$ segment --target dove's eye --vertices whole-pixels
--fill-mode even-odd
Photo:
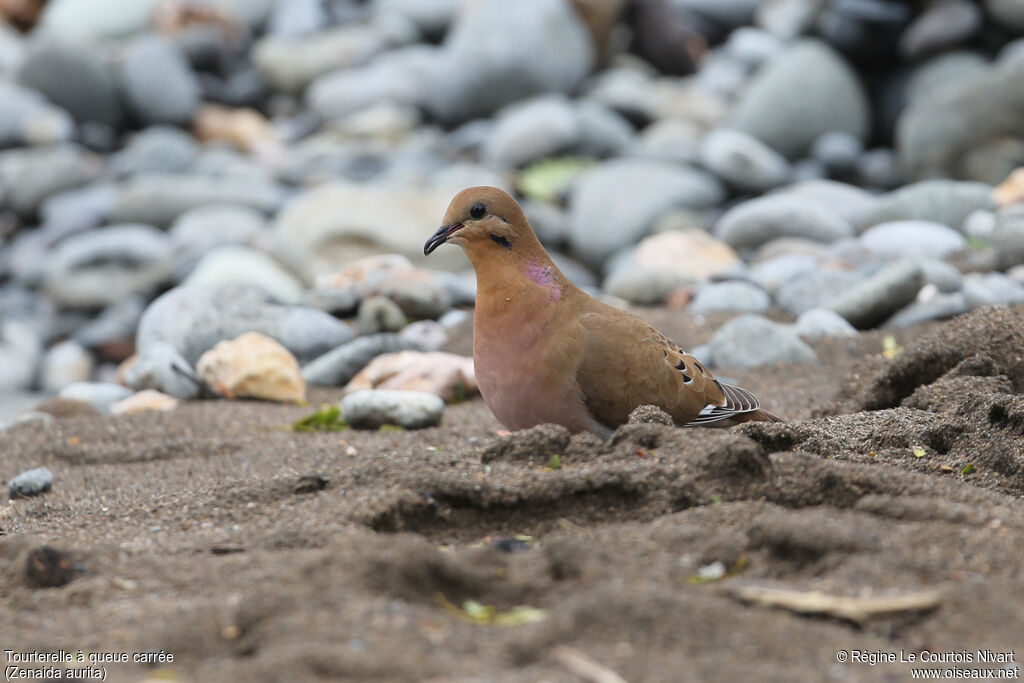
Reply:
[[[470,210],[470,214],[473,219],[479,219],[483,217],[486,213],[486,208],[484,204],[480,203],[477,203],[472,206]]]

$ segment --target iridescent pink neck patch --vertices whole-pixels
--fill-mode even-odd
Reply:
[[[527,278],[548,291],[552,300],[556,301],[560,300],[562,292],[557,279],[554,269],[549,265],[534,261],[529,261],[526,266],[525,274]]]

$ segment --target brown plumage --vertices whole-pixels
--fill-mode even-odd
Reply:
[[[779,421],[776,416],[759,409],[758,399],[747,390],[721,383],[697,360],[641,319],[596,300],[568,281],[550,259],[515,200],[502,190],[490,187],[473,187],[460,192],[451,202],[440,229],[425,243],[425,255],[447,241],[463,248],[478,275],[474,328],[474,364],[482,397],[497,418],[510,429],[521,429],[544,423],[562,424],[573,432],[590,431],[606,436],[625,421],[633,409],[644,404],[656,405],[669,414],[678,425],[726,425],[755,420]]]

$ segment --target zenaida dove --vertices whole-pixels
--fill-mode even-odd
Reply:
[[[701,363],[640,318],[596,300],[570,282],[552,262],[514,198],[496,187],[470,187],[454,197],[439,228],[423,247],[427,255],[446,242],[462,247],[477,272],[477,288],[473,340],[474,363],[480,392],[495,417],[509,429],[522,429],[545,423],[561,424],[572,432],[591,431],[606,438],[638,405],[651,404],[663,409],[680,426],[727,426],[748,421],[780,421],[777,417],[759,408],[758,400],[750,391],[718,381]]]

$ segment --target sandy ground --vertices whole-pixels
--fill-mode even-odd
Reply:
[[[122,657],[173,655],[172,663],[106,662],[107,680],[250,681],[902,681],[911,679],[911,664],[839,660],[857,650],[872,655],[972,659],[958,664],[927,661],[925,667],[1014,671],[1015,663],[980,663],[978,649],[1024,656],[1024,379],[1024,323],[1017,312],[1002,308],[896,333],[903,352],[883,359],[881,332],[816,344],[821,364],[721,372],[760,394],[765,407],[787,418],[786,424],[748,424],[729,430],[682,430],[647,424],[623,426],[607,444],[586,435],[566,439],[550,428],[515,436],[517,448],[490,448],[499,426],[478,398],[449,408],[441,428],[419,431],[295,433],[288,426],[310,409],[253,402],[195,402],[169,414],[111,418],[71,415],[48,427],[28,424],[0,434],[0,478],[44,464],[57,476],[52,493],[0,507],[0,648],[19,654],[39,651]],[[852,598],[815,616],[739,600],[737,591],[752,587]],[[686,347],[704,342],[721,319],[695,320],[674,311],[652,310],[641,313]],[[917,608],[872,614],[870,599],[923,599]],[[718,581],[697,578],[716,564],[727,571]],[[313,404],[338,398],[338,391],[317,391]],[[53,666],[12,662],[23,669]],[[465,334],[454,349],[469,350]],[[546,467],[557,453],[561,468]]]

